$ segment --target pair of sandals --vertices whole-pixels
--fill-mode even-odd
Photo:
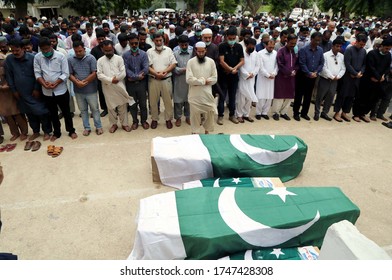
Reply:
[[[49,145],[47,148],[47,154],[52,157],[54,158],[60,156],[58,155],[62,155],[61,154],[64,149],[63,147],[59,146]]]
[[[41,142],[37,141],[27,141],[25,145],[24,150],[27,151],[32,150],[30,151],[34,152],[39,150],[41,146]]]
[[[85,129],[83,132],[83,136],[89,136],[91,132],[91,130]],[[101,135],[103,134],[103,130],[102,128],[98,128],[97,130],[96,128],[96,133],[97,135]]]
[[[0,148],[0,152],[5,152],[3,151],[9,152],[13,150],[14,150],[17,145],[16,143],[12,143],[14,144],[10,144],[2,145]]]

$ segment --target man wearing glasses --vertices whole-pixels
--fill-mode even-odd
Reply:
[[[337,86],[338,80],[342,78],[346,70],[344,62],[344,56],[340,52],[343,43],[340,39],[335,39],[332,44],[332,49],[324,54],[324,60],[325,60],[323,69],[320,74],[320,78],[319,82],[315,105],[315,111],[314,120],[318,121],[320,117],[328,121],[333,120],[328,115],[331,106],[335,95]],[[324,101],[323,109],[320,116],[320,109],[322,101]],[[343,121],[335,118],[339,122]]]

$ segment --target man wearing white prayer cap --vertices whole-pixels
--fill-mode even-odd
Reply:
[[[169,37],[169,40],[174,39],[176,37],[175,30],[175,26],[174,24],[170,24],[169,27],[169,35],[168,33]]]
[[[191,130],[193,135],[200,132],[200,126],[202,125],[206,134],[214,130],[214,117],[217,112],[213,95],[212,94],[212,85],[217,82],[217,71],[215,63],[213,60],[206,56],[206,44],[200,41],[195,44],[196,52],[196,56],[189,60],[187,64],[186,75],[186,81],[189,85],[188,101],[190,105]],[[205,119],[202,123],[201,116],[204,116]]]

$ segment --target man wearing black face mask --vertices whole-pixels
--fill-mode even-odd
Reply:
[[[174,51],[174,56],[177,60],[177,64],[173,72],[174,74],[174,89],[173,93],[174,111],[174,117],[176,120],[175,124],[178,128],[181,124],[181,120],[182,112],[183,111],[187,123],[190,124],[190,118],[188,98],[188,86],[185,79],[186,70],[186,66],[188,62],[192,56],[192,52],[193,48],[189,46],[189,38],[185,35],[181,35],[178,40],[179,48]],[[205,60],[203,56],[202,60]]]
[[[169,42],[169,46],[173,51],[175,47],[179,45],[178,41],[179,37],[179,36],[183,34],[184,30],[181,26],[177,26],[175,29],[175,38],[171,39]]]
[[[255,121],[250,117],[251,103],[257,101],[254,88],[255,84],[255,77],[259,70],[259,64],[257,60],[257,53],[255,52],[256,40],[252,38],[244,40],[245,47],[244,58],[244,65],[240,68],[239,75],[238,91],[236,97],[236,116],[239,122],[243,124],[244,120],[252,122]]]
[[[110,133],[114,133],[118,128],[117,123],[119,118],[123,129],[127,132],[131,132],[131,128],[128,123],[128,116],[127,111],[128,105],[134,105],[134,99],[127,94],[123,80],[126,76],[125,66],[123,58],[115,54],[114,53],[113,41],[105,40],[102,44],[104,55],[97,62],[97,74],[98,78],[102,83],[102,88],[107,104],[109,116],[109,121],[111,126],[109,130]]]
[[[59,33],[64,36],[67,37],[68,37],[68,31],[67,33],[68,28],[68,24],[66,22],[62,22],[61,25],[61,31]]]

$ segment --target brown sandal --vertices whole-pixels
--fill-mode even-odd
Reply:
[[[55,147],[53,151],[52,156],[53,158],[57,157],[62,153],[63,149],[63,147]]]
[[[54,145],[49,145],[47,148],[47,154],[51,156],[53,154],[55,147]]]
[[[39,150],[41,146],[41,142],[37,141],[33,141],[33,145],[32,146],[31,151],[34,152]]]

